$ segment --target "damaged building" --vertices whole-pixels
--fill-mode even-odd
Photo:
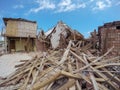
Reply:
[[[91,32],[91,37],[87,39],[85,39],[83,35],[77,31],[72,29],[64,23],[60,21],[52,29],[48,30],[45,34],[43,30],[40,31],[40,32],[37,36],[35,41],[36,29],[36,22],[23,20],[24,19],[4,19],[4,20],[6,27],[6,32],[4,35],[6,39],[5,40],[8,45],[8,50],[13,51],[24,50],[28,50],[28,48],[30,44],[32,49],[32,44],[34,47],[34,43],[36,40],[36,50],[41,52],[34,52],[29,54],[32,56],[31,59],[21,60],[19,61],[22,62],[15,65],[13,66],[17,69],[15,71],[4,78],[0,76],[0,90],[120,90],[120,56],[119,50],[120,52],[120,22],[117,22],[107,23],[102,26],[101,25],[98,29],[98,33],[95,29],[94,32]],[[119,55],[119,56],[114,56],[114,54],[115,54]],[[17,26],[21,27],[19,30]],[[28,34],[27,30],[29,30]],[[114,48],[110,48],[113,47],[114,45]],[[18,26],[21,25],[23,26]]]
[[[83,40],[84,38],[84,36],[75,30],[73,30],[67,25],[61,21],[59,21],[55,27],[50,30],[51,31],[47,36],[47,38],[49,38],[51,42],[51,46],[53,49],[58,48],[66,48],[68,44],[69,40]]]
[[[67,25],[63,22],[61,21],[59,21],[53,28],[49,30],[45,33],[44,32],[42,29],[38,36],[38,39],[36,43],[37,43],[37,50],[40,51],[45,51],[48,49],[46,48],[57,49],[62,49],[66,48],[70,40],[78,41],[80,40],[84,40],[84,36],[82,34],[75,30],[73,30]]]
[[[49,49],[62,49],[66,48],[70,40],[83,42],[82,43],[81,46],[83,45],[84,46],[90,43],[89,46],[90,48],[99,50],[98,54],[103,54],[109,50],[113,45],[114,47],[112,54],[113,55],[120,55],[120,21],[116,21],[108,23],[106,23],[102,26],[98,27],[98,33],[95,29],[91,34],[91,38],[85,39],[83,35],[77,31],[72,29],[67,25],[61,21],[60,21],[52,28],[45,33],[44,34],[44,30],[41,30],[41,31],[37,37],[37,39],[36,40],[37,25],[36,21],[32,21],[19,18],[15,19],[16,18],[3,18],[3,20],[5,24],[6,27],[5,32],[3,35],[5,38],[5,42],[6,50],[10,52],[13,51],[32,51],[36,49],[38,51],[46,51]],[[97,54],[96,50],[93,50],[96,51],[93,53]]]
[[[112,54],[113,55],[120,55],[120,21],[113,21],[115,22],[106,23],[102,26],[98,27],[99,42],[100,49],[102,54],[103,54],[107,51],[113,46],[114,46],[114,48]]]
[[[3,18],[3,19],[5,26],[5,30],[3,35],[5,39],[5,41],[6,51],[10,52],[15,51],[33,51],[35,48],[35,41],[37,29],[37,25],[36,21],[32,21],[20,18]]]

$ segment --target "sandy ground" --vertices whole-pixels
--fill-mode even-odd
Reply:
[[[17,65],[21,63],[21,62],[18,61],[23,60],[27,60],[32,58],[33,57],[26,53],[15,53],[13,54],[8,54],[0,56],[0,77],[4,78],[8,76],[8,75],[12,73],[16,70],[15,65]]]

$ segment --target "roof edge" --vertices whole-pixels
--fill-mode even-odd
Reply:
[[[22,18],[7,18],[3,17],[3,20],[6,26],[8,20],[18,21],[22,21],[34,23],[38,23],[35,21],[33,21]]]

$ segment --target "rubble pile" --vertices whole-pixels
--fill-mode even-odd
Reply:
[[[72,90],[119,90],[120,88],[120,72],[119,68],[120,64],[120,56],[111,58],[110,59],[108,55],[111,51],[112,52],[113,47],[107,51],[104,55],[100,56],[97,56],[93,55],[91,51],[92,51],[91,47],[92,47],[91,43],[85,44],[85,46],[83,41],[78,41],[70,40],[67,46],[68,47],[64,49],[54,50],[48,50],[42,54],[40,54],[36,56],[31,60],[27,61],[22,60],[23,63],[19,65],[16,66],[17,70],[6,78],[6,79],[1,82],[0,83],[0,87],[4,87],[12,85],[17,86],[13,89],[24,90]]]
[[[32,60],[21,60],[22,64],[17,65],[14,67],[18,69],[17,70],[6,78],[2,79],[2,81],[0,81],[0,89],[2,90],[54,90],[120,90],[120,56],[113,57],[111,52],[112,52],[115,47],[114,46],[108,49],[107,52],[101,55],[101,52],[99,46],[99,38],[97,33],[95,29],[91,34],[91,36],[89,39],[85,39],[83,35],[75,30],[73,30],[68,26],[62,22],[60,20],[56,26],[48,31],[48,32],[44,33],[44,31],[41,31],[38,36],[36,42],[37,50],[41,52],[40,53],[35,55]],[[12,88],[8,89],[8,87]]]

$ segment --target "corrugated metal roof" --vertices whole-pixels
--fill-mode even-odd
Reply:
[[[6,26],[8,20],[19,21],[23,21],[27,22],[36,23],[36,21],[33,21],[21,18],[3,18],[3,20]]]

